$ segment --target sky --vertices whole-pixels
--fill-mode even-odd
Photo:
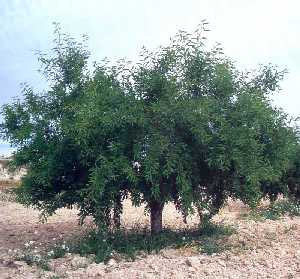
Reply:
[[[210,31],[207,35],[209,42],[218,42],[222,44],[225,54],[234,59],[240,69],[252,69],[261,64],[271,63],[289,71],[281,85],[282,91],[274,97],[274,104],[283,108],[286,112],[295,117],[300,116],[300,40],[300,0],[294,0],[145,0],[17,0],[0,0],[0,106],[11,101],[16,96],[20,96],[20,83],[25,82],[34,87],[38,91],[45,88],[45,82],[38,73],[39,66],[35,54],[37,50],[47,51],[53,47],[53,22],[59,22],[64,32],[76,38],[80,38],[84,33],[89,36],[89,48],[91,52],[91,60],[98,61],[104,57],[108,57],[114,60],[126,57],[130,60],[134,60],[142,46],[153,48],[168,42],[169,38],[179,30],[194,31],[203,18],[208,22]]]

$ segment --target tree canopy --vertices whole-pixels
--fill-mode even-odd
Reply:
[[[228,197],[239,199],[254,207],[266,191],[266,185],[275,185],[287,171],[298,144],[295,130],[290,124],[288,115],[271,104],[271,92],[278,91],[284,72],[271,65],[249,72],[240,71],[232,60],[224,55],[219,44],[210,49],[205,42],[205,22],[192,34],[181,31],[171,39],[169,45],[160,47],[153,51],[142,49],[139,60],[133,63],[122,60],[115,63],[104,61],[95,64],[92,71],[88,71],[89,53],[84,45],[76,42],[56,28],[55,35],[55,47],[49,55],[40,54],[39,59],[44,74],[49,82],[49,90],[37,94],[27,85],[23,91],[23,98],[4,106],[2,111],[4,118],[1,128],[2,137],[17,148],[14,158],[14,166],[26,166],[28,173],[23,179],[19,194],[21,202],[40,209],[46,214],[51,214],[60,207],[77,205],[80,210],[80,217],[93,216],[99,226],[110,225],[112,218],[118,226],[124,198],[130,197],[135,205],[146,204],[151,216],[151,232],[159,232],[162,228],[162,210],[166,203],[173,202],[185,218],[197,209],[201,218],[209,218],[216,214]]]

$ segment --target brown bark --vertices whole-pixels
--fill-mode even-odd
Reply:
[[[121,224],[121,220],[122,208],[121,196],[119,195],[118,195],[115,200],[115,203],[113,213],[113,220],[114,226],[116,229],[120,229]]]
[[[152,201],[150,204],[150,211],[151,217],[150,215],[151,221],[151,233],[154,234],[158,233],[162,231],[162,217],[163,205],[160,203],[156,201]]]

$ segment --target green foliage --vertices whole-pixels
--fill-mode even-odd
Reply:
[[[200,224],[200,231],[201,237],[200,242],[198,248],[201,253],[204,253],[210,255],[216,253],[220,253],[231,248],[229,244],[224,241],[224,236],[229,236],[236,232],[234,227],[223,225],[213,223],[208,220],[206,220]]]
[[[276,220],[285,215],[292,216],[300,216],[300,205],[299,201],[283,200],[279,200],[269,205],[271,206],[264,208],[252,210],[248,215],[247,213],[244,217],[259,221],[267,219],[274,220]]]
[[[200,232],[202,236],[213,236],[226,235],[228,236],[234,233],[235,231],[235,229],[233,227],[224,225],[216,224],[208,220],[200,224]]]
[[[300,202],[300,145],[297,145],[298,148],[294,154],[294,155],[290,163],[290,165],[288,169],[285,173],[283,177],[283,181],[288,185],[288,195],[292,200],[293,198],[296,202]]]
[[[61,243],[58,243],[51,247],[51,249],[46,256],[49,259],[54,259],[63,257],[64,255],[70,251],[70,244],[65,242]]]
[[[25,85],[23,91],[23,98],[3,107],[2,112],[5,119],[1,126],[1,131],[4,139],[8,140],[18,149],[14,156],[14,167],[25,166],[28,172],[22,181],[22,187],[16,190],[19,194],[19,200],[26,204],[31,205],[43,211],[45,215],[54,213],[57,208],[75,205],[81,199],[81,190],[86,186],[88,173],[87,169],[80,164],[80,150],[73,138],[68,135],[65,126],[74,120],[74,108],[80,101],[86,77],[85,72],[88,53],[81,44],[76,43],[66,35],[62,34],[57,26],[55,30],[56,37],[55,41],[56,46],[53,50],[53,55],[49,57],[40,54],[39,59],[42,64],[41,70],[50,82],[48,91],[40,94],[34,93],[32,88]]]
[[[40,254],[34,252],[31,248],[32,247],[28,247],[26,248],[25,248],[21,255],[17,257],[17,260],[26,262],[29,265],[35,265],[39,267],[44,270],[49,271],[50,269],[48,262],[48,258],[47,258]]]
[[[31,241],[26,243],[24,248],[16,258],[18,260],[26,262],[29,265],[35,265],[39,267],[44,270],[49,271],[50,269],[49,262],[51,259],[55,259],[63,257],[70,251],[70,243],[67,244],[65,241],[62,243],[53,245],[49,251],[48,252],[42,251],[37,251],[35,248],[34,250],[32,244],[33,246],[34,241]]]
[[[238,71],[233,62],[223,54],[219,45],[209,49],[205,44],[204,23],[192,34],[182,31],[172,38],[169,45],[153,51],[143,49],[138,62],[134,64],[122,60],[114,64],[104,61],[95,65],[92,74],[87,71],[88,52],[84,45],[76,42],[56,28],[55,48],[50,56],[40,54],[39,60],[42,64],[41,72],[48,78],[51,87],[48,91],[38,94],[28,86],[24,87],[23,98],[3,107],[4,120],[1,126],[2,137],[18,149],[14,157],[14,166],[27,166],[28,172],[19,191],[20,201],[42,210],[45,216],[64,206],[78,206],[81,218],[92,215],[100,228],[110,226],[113,220],[118,226],[124,198],[130,197],[135,205],[145,202],[153,215],[160,217],[164,204],[172,201],[185,217],[194,212],[195,206],[203,219],[208,219],[218,212],[227,197],[238,198],[252,206],[256,205],[263,194],[262,185],[266,182],[272,185],[278,182],[288,167],[297,142],[294,130],[289,124],[288,116],[271,104],[270,97],[272,92],[277,90],[285,72],[270,65],[251,73]],[[160,229],[159,218],[152,218],[154,231]]]
[[[281,193],[282,194],[293,201],[300,202],[300,145],[297,144],[293,153],[289,161],[289,164],[286,170],[283,172],[281,178],[276,181],[265,181],[261,184],[261,188],[264,196],[268,196],[273,203]]]

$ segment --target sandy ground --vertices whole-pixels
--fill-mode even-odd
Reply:
[[[238,203],[231,203],[215,218],[215,222],[221,222],[234,225],[237,229],[237,233],[229,237],[226,241],[233,248],[219,254],[207,255],[197,253],[189,248],[176,250],[172,249],[165,249],[158,254],[153,254],[138,258],[134,262],[113,260],[109,261],[107,265],[93,263],[92,260],[75,255],[68,254],[63,258],[50,261],[51,271],[46,271],[36,266],[29,266],[24,262],[15,260],[15,254],[24,248],[25,244],[31,241],[33,249],[41,251],[46,249],[55,243],[78,234],[83,230],[77,223],[76,210],[62,209],[44,224],[39,222],[38,212],[5,199],[2,194],[0,201],[0,278],[12,278],[17,279],[24,278],[47,278],[51,279],[66,278],[109,278],[113,279],[122,278],[254,278],[300,278],[300,218],[284,217],[276,221],[255,222],[250,220],[244,220],[239,217],[241,211],[247,211],[246,207]],[[134,208],[128,200],[125,204],[125,211],[121,221],[126,227],[145,226],[149,225],[147,216],[144,216],[144,208]],[[190,218],[187,225],[183,224],[182,219],[172,205],[168,205],[164,212],[164,226],[171,228],[194,227],[197,221],[197,217]]]

